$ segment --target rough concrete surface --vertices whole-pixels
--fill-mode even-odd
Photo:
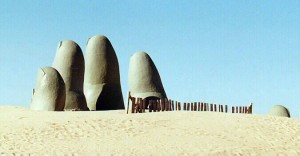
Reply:
[[[33,90],[33,92],[31,104],[31,109],[34,110],[55,111],[62,111],[64,110],[66,95],[65,84],[62,77],[61,76],[57,70],[51,67],[46,67],[44,68],[39,68],[35,87]]]
[[[131,94],[131,96],[143,98],[153,97],[160,98],[166,98],[166,94],[163,85],[158,71],[154,63],[150,57],[146,52],[137,52],[131,56],[130,61],[129,67],[128,80],[129,90]]]
[[[99,35],[90,38],[87,43],[86,54],[85,56],[86,60],[85,70],[84,85],[84,93],[86,97],[87,103],[90,110],[111,110],[124,109],[124,105],[121,87],[120,80],[120,76],[118,59],[113,47],[107,37]]]
[[[81,49],[78,44],[73,41],[69,40],[65,40],[60,42],[57,48],[56,55],[52,66],[59,71],[65,83],[66,89],[66,97],[65,110],[88,110],[85,97],[83,93],[84,70],[85,66],[83,54]]]

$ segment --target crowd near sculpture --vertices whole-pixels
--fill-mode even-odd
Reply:
[[[88,39],[85,57],[85,65],[84,88],[84,92],[87,102],[87,104],[90,110],[111,110],[124,109],[124,105],[122,92],[121,88],[119,66],[117,56],[111,43],[106,36],[95,36]]]
[[[58,46],[57,49],[53,64],[52,66],[60,73],[65,83],[66,89],[66,93],[65,110],[88,110],[85,97],[83,93],[84,72],[85,68],[85,64],[83,54],[81,49],[78,44],[73,41],[69,40],[65,40],[67,41],[61,41]]]
[[[112,110],[125,109],[120,80],[120,73],[118,59],[112,44],[106,36],[98,35],[89,38],[87,42],[85,60],[80,46],[72,40],[59,41],[52,67],[39,68],[35,87],[33,91],[30,108],[34,110],[56,111],[71,110],[83,111],[88,110]],[[129,98],[136,97],[141,100],[146,104],[144,109],[147,109],[150,102],[168,99],[162,83],[160,75],[151,57],[145,52],[136,52],[130,58],[128,76]],[[290,117],[290,113],[288,109],[281,105],[276,105],[270,109],[269,115],[285,117]],[[127,104],[128,110],[133,110],[132,105],[136,105],[129,99]],[[252,114],[252,104],[244,111]],[[202,104],[200,104],[199,109]]]
[[[138,52],[134,54],[133,54],[130,59],[128,77],[128,85],[131,96],[135,97],[139,97],[143,99],[153,100],[167,98],[159,73],[153,61],[149,55],[145,52]]]
[[[64,110],[66,95],[65,84],[62,77],[61,76],[57,70],[51,67],[46,67],[44,68],[40,68],[38,71],[36,83],[35,87],[33,90],[33,92],[31,104],[31,109],[33,110],[37,110],[58,111],[62,111]]]

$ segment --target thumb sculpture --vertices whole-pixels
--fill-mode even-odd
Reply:
[[[57,49],[55,58],[52,66],[58,70],[58,71],[61,75],[65,83],[66,89],[66,100],[64,109],[67,110],[88,110],[85,97],[84,96],[83,92],[84,70],[84,59],[82,51],[78,44],[73,41],[69,40],[65,40],[67,41],[61,41],[58,46]]]
[[[290,118],[290,114],[289,110],[285,107],[281,105],[276,105],[272,107],[269,113],[269,115],[275,116],[286,117]]]
[[[136,97],[143,98],[166,98],[166,94],[163,85],[158,71],[155,65],[150,57],[147,53],[143,52],[140,52],[133,54],[130,59],[128,81],[129,89],[131,96]]]
[[[113,47],[107,37],[103,36],[94,36],[88,40],[86,52],[86,61],[84,83],[84,93],[86,97],[87,103],[90,110],[111,110],[124,109],[124,105],[121,87],[120,80],[119,65],[117,57]]]
[[[57,70],[51,67],[46,67],[44,68],[40,68],[38,71],[37,79],[35,87],[33,90],[33,92],[31,104],[31,109],[34,110],[55,111],[62,111],[64,110],[66,95],[65,85],[63,79]]]

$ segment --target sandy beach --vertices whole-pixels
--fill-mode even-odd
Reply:
[[[138,114],[125,114],[125,111],[62,112],[54,112],[32,111],[26,108],[9,106],[0,106],[0,155],[279,155],[300,155],[300,120],[287,118],[258,115],[238,114],[230,114],[210,112],[162,112]]]

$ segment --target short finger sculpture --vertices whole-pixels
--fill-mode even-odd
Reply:
[[[269,115],[275,116],[286,117],[290,118],[290,114],[289,110],[285,107],[281,105],[276,105],[272,107],[269,113]]]
[[[47,67],[43,68],[40,68],[38,71],[37,79],[35,88],[33,90],[33,94],[31,104],[31,109],[34,110],[55,111],[62,111],[64,110],[66,95],[65,85],[63,79],[57,70],[51,67]]]
[[[66,97],[65,110],[88,110],[85,97],[84,96],[83,92],[84,70],[84,59],[82,51],[78,44],[73,41],[69,40],[65,40],[67,41],[61,41],[58,46],[57,49],[55,58],[52,66],[60,73],[65,83],[66,89]]]
[[[121,87],[120,80],[119,65],[117,57],[115,52],[110,42],[107,37],[98,35],[93,37],[88,40],[86,51],[86,61],[84,83],[84,93],[86,97],[87,103],[90,110],[111,110],[124,109],[124,105]]]
[[[133,54],[130,59],[128,81],[129,89],[131,96],[142,98],[151,98],[149,97],[158,98],[166,98],[166,94],[163,85],[158,71],[154,63],[148,54],[144,52],[139,52],[134,54]]]

